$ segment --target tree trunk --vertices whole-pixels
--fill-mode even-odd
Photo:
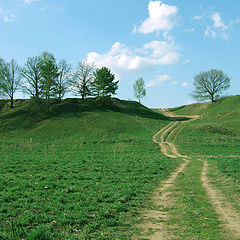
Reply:
[[[35,85],[35,98],[39,99],[37,98],[39,98],[39,93],[38,86]]]
[[[14,101],[13,96],[11,96],[11,104],[10,106],[13,110],[13,105]]]
[[[215,94],[211,94],[211,100],[213,104],[215,102],[214,95]]]

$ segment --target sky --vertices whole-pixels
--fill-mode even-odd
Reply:
[[[194,102],[190,94],[193,89],[193,77],[200,72],[212,69],[221,69],[231,77],[231,87],[224,95],[235,95],[240,93],[239,75],[240,69],[240,0],[166,0],[160,1],[138,0],[0,0],[0,57],[8,61],[14,58],[22,67],[28,57],[36,56],[45,51],[51,52],[58,60],[65,58],[75,69],[78,63],[85,59],[89,63],[94,63],[97,68],[105,66],[111,69],[119,83],[119,88],[116,97],[128,100],[136,100],[133,91],[133,84],[139,77],[143,77],[146,87],[146,96],[142,100],[143,104],[151,108],[180,106]]]

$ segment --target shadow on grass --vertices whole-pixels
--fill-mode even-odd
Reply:
[[[13,109],[9,109],[2,111],[3,108],[6,108],[6,101],[0,101],[0,123],[2,127],[0,131],[4,132],[22,129],[29,129],[33,128],[39,123],[47,119],[62,117],[67,118],[71,118],[76,116],[80,118],[86,113],[97,112],[116,112],[139,117],[143,118],[147,118],[151,119],[171,121],[170,119],[160,113],[154,111],[137,102],[133,101],[120,100],[116,98],[108,98],[103,101],[98,99],[92,98],[86,99],[85,103],[81,99],[75,98],[64,99],[64,100],[60,102],[56,99],[44,100],[39,100],[37,101],[32,99],[22,100],[17,100],[22,103],[18,105]]]

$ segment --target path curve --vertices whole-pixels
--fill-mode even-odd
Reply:
[[[139,228],[142,230],[142,234],[141,238],[152,240],[166,240],[171,238],[167,230],[165,222],[168,220],[168,214],[165,208],[170,208],[174,201],[171,198],[171,189],[179,173],[183,172],[189,162],[190,157],[181,155],[178,151],[173,140],[173,142],[168,141],[168,138],[174,136],[174,140],[176,137],[176,132],[187,122],[193,121],[199,118],[199,115],[191,116],[185,116],[172,114],[166,109],[161,109],[161,112],[170,119],[184,118],[189,118],[189,120],[183,121],[179,124],[179,121],[172,122],[157,132],[153,137],[153,141],[159,145],[163,154],[171,158],[181,158],[184,162],[171,174],[169,178],[162,182],[154,195],[153,200],[154,204],[160,207],[156,210],[145,210],[143,214],[145,221]],[[223,227],[227,230],[228,234],[227,238],[240,239],[240,213],[236,210],[234,208],[230,202],[228,202],[220,190],[215,188],[207,175],[209,170],[208,163],[209,162],[199,159],[198,160],[203,162],[203,167],[201,173],[201,181],[204,188],[215,211],[218,215]],[[139,235],[138,237],[133,239],[139,239]],[[151,232],[151,234],[147,233]]]
[[[182,158],[183,162],[175,171],[171,173],[170,177],[165,180],[161,183],[159,188],[154,192],[153,203],[156,209],[148,209],[143,212],[144,223],[138,226],[139,229],[141,229],[141,236],[133,237],[133,239],[138,239],[142,238],[152,240],[163,240],[172,239],[168,231],[167,231],[165,222],[167,221],[169,217],[166,209],[170,208],[174,201],[171,198],[171,190],[178,175],[184,171],[189,162],[189,157],[181,155],[178,151],[176,147],[173,142],[168,142],[168,137],[180,127],[179,121],[175,121],[170,123],[166,126],[157,132],[153,137],[153,141],[159,145],[162,153],[168,157],[173,158]],[[172,117],[166,109],[161,110],[164,114],[164,115],[170,118]],[[182,124],[197,118],[186,116],[190,119],[185,121]],[[184,115],[180,117],[185,117]]]

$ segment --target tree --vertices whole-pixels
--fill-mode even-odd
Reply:
[[[59,100],[61,101],[61,100],[64,96],[66,92],[67,92],[70,85],[70,76],[71,66],[63,59],[61,60],[60,60],[57,66],[58,70],[58,72],[55,84],[55,92],[57,95]]]
[[[93,75],[94,66],[86,63],[87,62],[83,61],[82,62],[78,64],[78,67],[76,71],[73,75],[73,80],[72,82],[73,90],[76,94],[80,94],[82,98],[83,101],[85,101],[86,96],[91,95],[91,83],[93,79],[94,76]]]
[[[19,87],[20,85],[21,74],[20,73],[20,69],[16,61],[17,60],[12,59],[10,62],[6,62],[2,59],[0,57],[0,94],[5,97],[9,98],[11,102],[11,108],[13,108],[14,98],[14,94]]]
[[[113,95],[117,93],[116,92],[118,88],[118,81],[114,81],[115,79],[115,75],[111,73],[111,70],[106,67],[102,67],[101,69],[97,69],[93,74],[94,74],[94,80],[91,84],[93,92],[93,95],[98,96],[96,97],[101,97],[102,99],[106,96],[113,94]]]
[[[133,87],[134,91],[134,95],[138,100],[140,104],[140,99],[145,96],[146,96],[146,92],[145,85],[143,78],[138,78],[134,84]]]
[[[41,68],[40,64],[41,62],[41,58],[39,57],[29,57],[26,62],[24,67],[22,69],[22,76],[26,79],[26,83],[23,87],[25,91],[26,91],[30,94],[32,98],[39,99],[40,93],[41,72]]]
[[[230,87],[230,80],[231,80],[223,71],[215,69],[205,72],[201,72],[194,77],[194,83],[193,83],[195,88],[191,95],[192,95],[194,99],[199,100],[206,100],[210,99],[214,103],[219,97],[222,92]]]
[[[41,76],[40,86],[41,94],[45,99],[49,99],[51,97],[56,96],[56,85],[57,79],[59,75],[58,68],[55,57],[54,58],[53,54],[47,52],[43,52],[41,56],[40,66]]]

